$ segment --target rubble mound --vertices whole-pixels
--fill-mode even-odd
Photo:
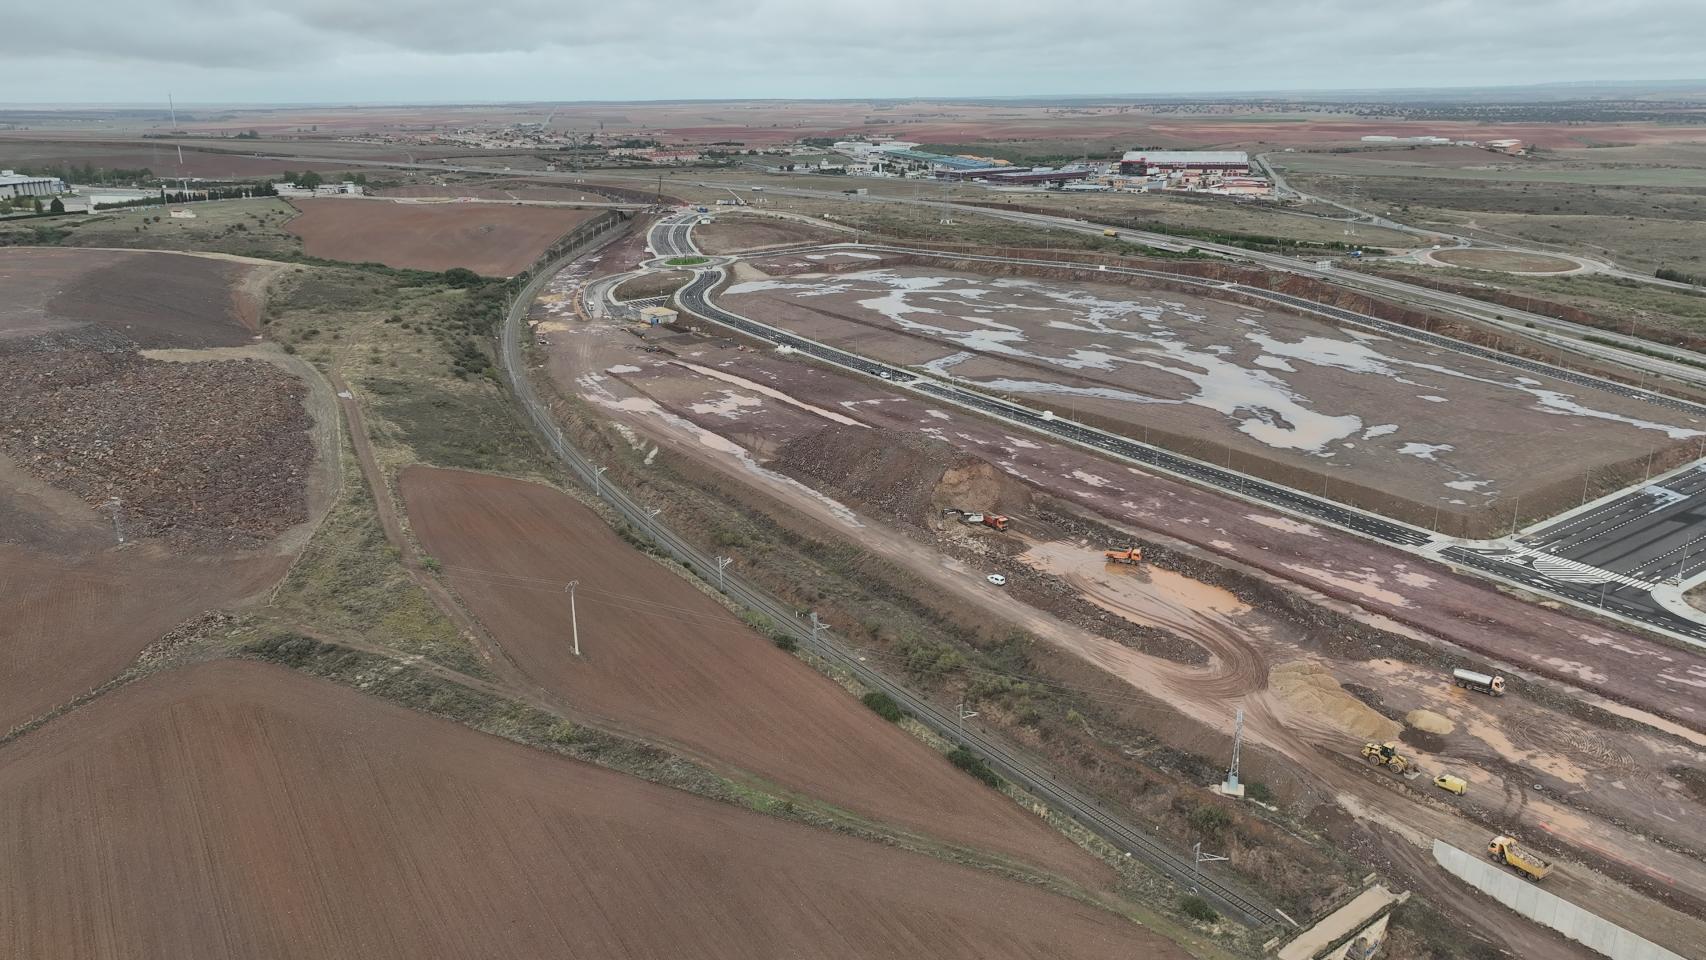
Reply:
[[[1003,473],[993,464],[926,437],[889,430],[833,425],[783,444],[768,466],[857,509],[914,526],[931,527],[945,507],[980,512],[1023,513],[1030,511],[1030,492],[1022,483]]]
[[[1272,668],[1269,675],[1269,687],[1290,705],[1301,712],[1318,718],[1348,734],[1367,740],[1384,741],[1395,739],[1403,729],[1400,724],[1383,716],[1348,693],[1324,666],[1307,661],[1291,661]]]
[[[153,360],[130,350],[57,349],[0,351],[0,451],[40,480],[70,492],[99,510],[116,498],[127,537],[162,536],[180,543],[249,545],[271,537],[308,518],[306,479],[313,457],[303,383],[272,364],[248,359],[182,363]]]

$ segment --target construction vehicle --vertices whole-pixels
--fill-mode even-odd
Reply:
[[[1103,237],[1117,238],[1119,235],[1117,230],[1113,228],[1105,228],[1103,231]]]
[[[1435,777],[1433,781],[1434,785],[1445,791],[1461,796],[1466,792],[1467,783],[1464,779],[1450,774],[1442,774]]]
[[[995,514],[983,514],[980,521],[985,525],[997,531],[1004,531],[1008,530],[1009,520],[1007,516]]]
[[[1134,545],[1124,550],[1112,550],[1104,551],[1105,562],[1138,565],[1143,564],[1143,555],[1140,547]]]
[[[1505,678],[1499,675],[1491,675],[1458,668],[1453,671],[1454,682],[1457,686],[1479,691],[1494,696],[1502,696],[1505,691]]]
[[[1367,742],[1362,749],[1362,756],[1378,765],[1384,765],[1392,768],[1394,772],[1402,774],[1414,765],[1412,760],[1398,751],[1396,743],[1390,742],[1384,744],[1376,742]]]
[[[1500,835],[1489,841],[1487,848],[1488,855],[1492,860],[1509,866],[1528,879],[1538,882],[1552,871],[1552,863],[1520,848],[1515,839],[1508,836]]]

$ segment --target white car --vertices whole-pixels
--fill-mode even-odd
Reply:
[[[1007,581],[1005,576],[1000,574],[990,574],[985,578],[989,583],[996,586],[1004,586]]]

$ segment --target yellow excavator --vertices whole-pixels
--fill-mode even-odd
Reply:
[[[1396,742],[1383,743],[1367,742],[1362,749],[1362,756],[1376,764],[1390,767],[1394,772],[1402,774],[1415,764],[1412,760],[1398,751]]]

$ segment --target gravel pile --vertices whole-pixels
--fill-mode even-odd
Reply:
[[[57,350],[8,350],[0,356],[0,450],[42,481],[69,491],[99,510],[114,498],[119,499],[127,537],[165,536],[177,542],[248,544],[269,538],[307,518],[306,479],[313,457],[303,383],[275,366],[255,359],[181,363],[152,360],[131,351],[71,347]]]

